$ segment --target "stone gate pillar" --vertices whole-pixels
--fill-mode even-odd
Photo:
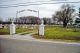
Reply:
[[[14,23],[12,21],[12,24],[10,24],[10,34],[12,35],[16,33],[16,31],[15,27],[16,27]]]
[[[41,24],[39,26],[39,34],[40,36],[44,36],[44,22],[45,21],[41,20]]]

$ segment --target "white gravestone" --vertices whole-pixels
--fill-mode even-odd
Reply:
[[[41,24],[39,26],[39,35],[44,36],[44,22],[45,21],[41,20]]]
[[[10,24],[10,34],[12,35],[16,33],[15,31],[15,27],[16,27],[14,23],[12,21],[12,24]]]

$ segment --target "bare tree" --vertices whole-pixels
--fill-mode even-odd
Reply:
[[[64,5],[62,5],[61,10],[56,12],[56,14],[55,15],[58,20],[58,21],[62,21],[63,23],[63,27],[66,27],[68,22],[71,20],[72,20],[72,15],[75,10],[76,9],[72,8],[74,7],[68,4]]]

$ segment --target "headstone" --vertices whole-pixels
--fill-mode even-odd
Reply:
[[[12,21],[12,24],[10,24],[10,34],[12,35],[16,33],[15,31],[15,27],[16,27],[14,23]]]
[[[34,29],[34,25],[32,23],[31,28],[32,29]]]
[[[26,27],[27,28],[28,28],[27,24]]]
[[[39,34],[40,36],[44,36],[44,22],[45,21],[41,20],[41,24],[39,26]]]

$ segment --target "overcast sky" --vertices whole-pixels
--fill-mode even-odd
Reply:
[[[44,4],[42,5],[34,5],[26,6],[14,7],[4,8],[0,8],[0,17],[4,18],[2,19],[13,18],[14,17],[15,19],[16,15],[16,11],[24,10],[25,9],[26,10],[28,9],[37,10],[35,11],[39,10],[40,14],[39,13],[40,18],[47,17],[52,17],[52,13],[53,14],[58,10],[60,10],[61,5],[64,5],[62,4]],[[61,0],[4,0],[0,0],[0,5],[8,5],[21,3],[34,2],[35,3],[36,2],[38,4],[42,2],[43,1],[47,1],[49,2],[45,2],[48,3],[50,2],[48,1],[55,2],[60,2]],[[38,16],[38,14],[34,12],[26,11],[20,13],[19,12],[18,17],[23,16]],[[76,10],[78,10],[78,9],[80,6],[80,4],[78,3],[74,4],[70,4],[73,5],[74,5]],[[80,0],[72,0],[73,1],[75,2],[80,1]],[[72,1],[70,0],[63,0],[61,1]]]

